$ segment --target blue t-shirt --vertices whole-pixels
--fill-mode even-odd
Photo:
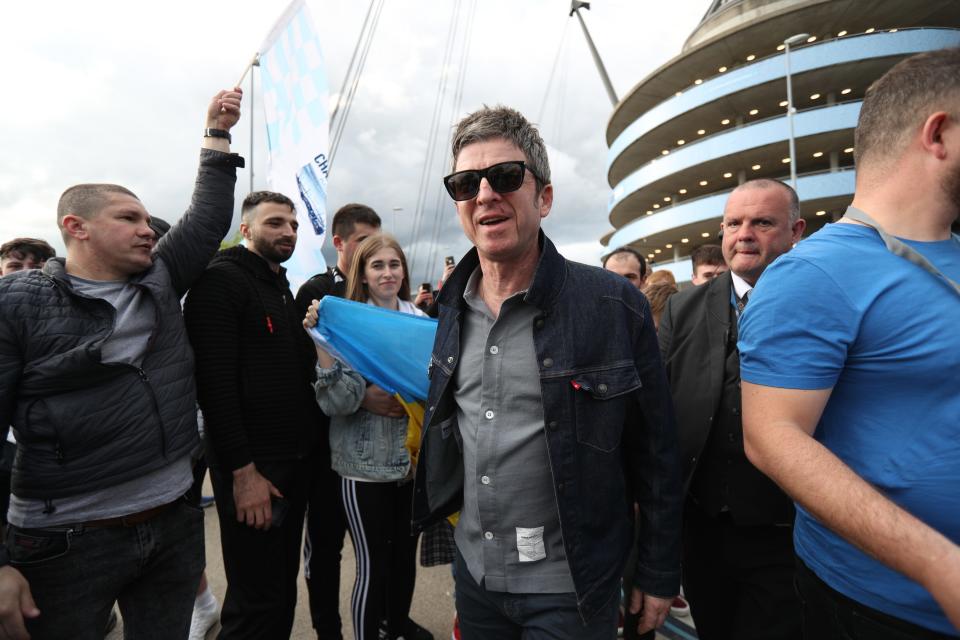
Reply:
[[[759,385],[796,389],[834,389],[813,436],[888,498],[960,545],[960,298],[946,281],[889,252],[874,229],[852,224],[830,224],[775,261],[763,274],[741,318],[738,332],[742,379]],[[794,541],[798,555],[828,586],[874,609],[944,633],[957,633],[929,593],[916,583],[867,556],[815,520],[798,505]],[[955,240],[924,242],[906,241],[949,277],[960,282],[960,245]]]

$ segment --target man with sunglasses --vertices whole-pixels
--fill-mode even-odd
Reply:
[[[639,616],[638,631],[651,634],[662,623],[679,588],[680,486],[673,415],[648,304],[633,285],[615,274],[565,260],[539,227],[554,201],[546,150],[538,132],[520,113],[502,106],[471,113],[457,125],[452,147],[454,172],[444,179],[465,233],[475,247],[462,259],[439,294],[439,324],[429,372],[431,383],[415,489],[414,522],[421,527],[460,510],[456,534],[456,598],[463,640],[562,638],[584,640],[614,637],[618,616],[620,578],[632,540],[633,502],[639,503],[639,554],[631,596],[631,611]]]

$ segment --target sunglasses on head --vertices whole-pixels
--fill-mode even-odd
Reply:
[[[459,171],[444,177],[443,183],[453,200],[458,201],[470,200],[478,195],[481,179],[486,178],[491,188],[498,193],[503,194],[515,191],[521,188],[525,175],[525,171],[530,171],[531,175],[539,182],[543,182],[535,172],[526,166],[524,161],[507,161],[492,165],[484,169]]]

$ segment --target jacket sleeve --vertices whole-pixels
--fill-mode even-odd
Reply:
[[[360,374],[348,367],[337,360],[332,368],[328,369],[317,367],[317,380],[314,385],[317,401],[322,411],[328,416],[341,415],[352,415],[360,408],[366,388],[366,383]]]
[[[8,317],[0,314],[0,444],[4,441],[12,421],[16,400],[18,386],[23,367],[23,359],[20,348],[15,339],[15,333]]]
[[[241,394],[241,321],[249,292],[236,274],[232,274],[227,266],[217,266],[207,270],[190,291],[184,306],[184,317],[189,337],[195,353],[195,373],[199,403],[203,413],[206,436],[216,462],[233,471],[251,462],[252,458],[243,421],[243,400]]]
[[[240,156],[202,148],[199,168],[190,205],[182,217],[159,242],[156,251],[158,258],[163,260],[169,272],[178,297],[182,297],[199,277],[218,250],[221,242],[229,230],[233,216],[236,168],[244,165],[243,160]]]
[[[634,586],[644,592],[661,597],[673,597],[680,591],[680,547],[682,491],[676,427],[672,401],[662,363],[652,317],[648,304],[643,303],[643,320],[634,339],[634,357],[642,385],[639,395],[639,429],[627,429],[630,436],[627,445],[635,500],[638,506],[638,552]]]

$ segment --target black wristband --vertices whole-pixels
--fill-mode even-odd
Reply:
[[[221,138],[226,139],[230,144],[232,140],[231,134],[227,130],[210,128],[206,128],[204,131],[204,137],[210,137]]]

